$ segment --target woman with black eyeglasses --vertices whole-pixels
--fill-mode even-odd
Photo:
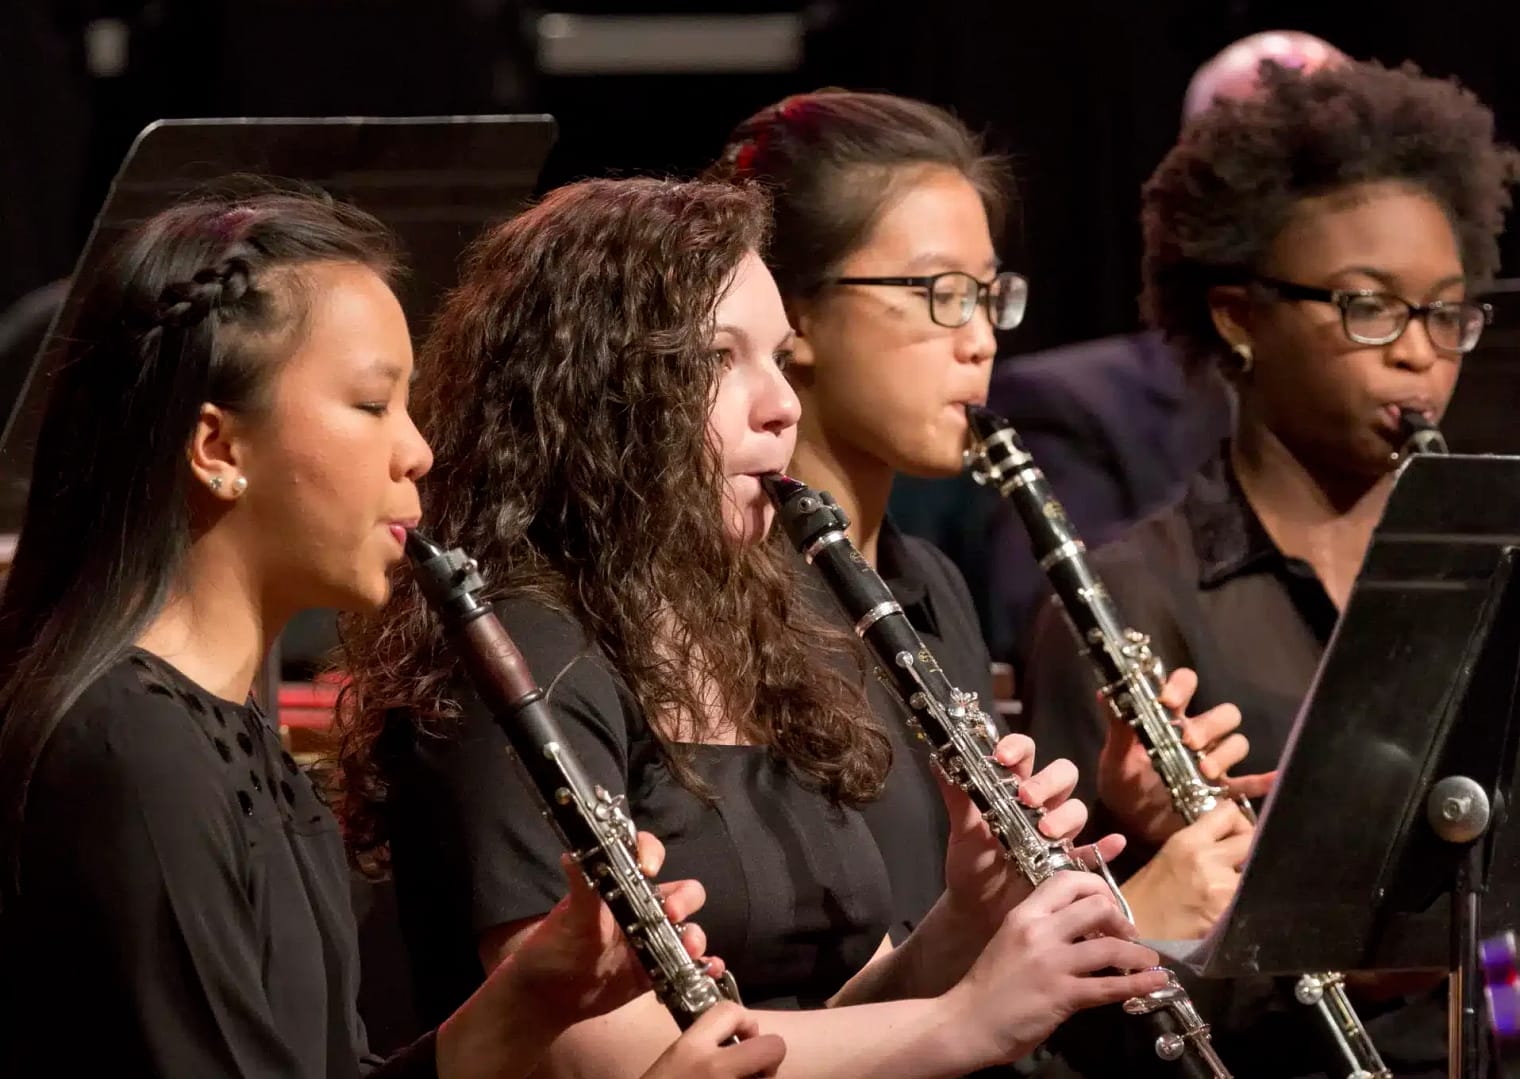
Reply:
[[[725,178],[762,183],[771,194],[775,224],[767,258],[797,335],[788,376],[803,406],[791,472],[834,495],[853,523],[852,540],[887,581],[954,682],[989,699],[990,663],[969,594],[956,568],[933,546],[898,532],[884,514],[894,471],[944,476],[958,472],[965,437],[964,403],[985,400],[995,344],[993,328],[1012,329],[1021,321],[1028,287],[1022,276],[1000,271],[989,226],[1005,200],[1003,168],[954,117],[927,104],[887,95],[828,91],[794,96],[762,110],[737,127],[717,168]],[[864,810],[893,880],[893,938],[900,943],[942,892],[949,821],[921,752],[902,735],[898,705],[883,685],[871,684],[871,706],[894,743],[892,771],[880,798]],[[831,599],[819,589],[816,605],[826,616],[838,616]]]
[[[960,471],[967,436],[965,405],[986,400],[997,330],[1014,330],[1023,318],[1029,285],[1021,275],[1001,268],[993,243],[1006,202],[1006,166],[951,114],[925,103],[890,95],[831,90],[792,96],[755,114],[735,129],[716,171],[726,179],[759,183],[771,194],[775,227],[766,256],[796,334],[787,375],[803,407],[790,472],[833,495],[851,520],[851,540],[881,574],[955,685],[978,694],[991,713],[990,659],[966,584],[949,559],[929,543],[903,535],[885,514],[894,474],[949,477]],[[879,799],[863,810],[893,879],[893,939],[900,941],[933,907],[944,888],[948,820],[923,753],[905,736],[898,702],[882,685],[870,686],[872,709],[894,741],[893,767]],[[1071,764],[1038,744],[1039,759],[1067,777]],[[832,600],[820,590],[818,606],[837,617]]]
[[[1400,409],[1413,408],[1438,423],[1455,387],[1463,355],[1476,345],[1490,314],[1473,296],[1497,270],[1497,239],[1520,157],[1495,141],[1490,110],[1455,84],[1373,64],[1346,64],[1303,75],[1268,63],[1253,98],[1219,103],[1195,121],[1144,188],[1144,308],[1147,319],[1176,343],[1187,364],[1222,363],[1237,392],[1237,423],[1217,459],[1195,476],[1182,499],[1093,556],[1095,566],[1129,623],[1147,634],[1164,663],[1197,670],[1199,703],[1235,702],[1250,749],[1238,767],[1264,792],[1392,487]],[[1034,738],[1076,761],[1084,777],[1078,795],[1101,803],[1093,818],[1130,836],[1128,893],[1146,935],[1177,939],[1201,935],[1228,906],[1250,841],[1250,826],[1229,806],[1184,829],[1128,728],[1109,722],[1092,698],[1092,675],[1059,611],[1049,603],[1034,625],[1026,703]],[[1386,980],[1357,1004],[1384,1058],[1397,1075],[1444,1074],[1443,1019],[1437,1006],[1395,1008]],[[1303,1012],[1277,987],[1246,1004],[1255,987],[1236,985],[1232,1014],[1262,1047],[1263,1075],[1311,1075],[1317,1047],[1277,1021]],[[1196,728],[1189,734],[1206,757],[1234,754]],[[1258,1055],[1234,1050],[1215,1020],[1222,1055],[1237,1062]]]

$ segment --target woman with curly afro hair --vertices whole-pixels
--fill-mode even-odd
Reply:
[[[1304,74],[1265,63],[1255,95],[1218,104],[1192,122],[1144,188],[1143,311],[1190,365],[1222,364],[1238,399],[1233,435],[1190,482],[1182,498],[1094,555],[1095,566],[1129,623],[1149,634],[1162,662],[1198,672],[1197,708],[1233,701],[1243,713],[1237,733],[1186,727],[1209,775],[1235,767],[1241,791],[1263,795],[1394,482],[1400,409],[1414,409],[1438,423],[1453,392],[1463,356],[1477,344],[1490,313],[1475,297],[1497,269],[1497,243],[1520,155],[1495,141],[1492,113],[1458,84],[1368,62],[1337,65]],[[1096,801],[1093,827],[1119,826],[1130,836],[1127,889],[1144,935],[1179,939],[1204,933],[1230,902],[1250,841],[1250,825],[1228,804],[1184,828],[1131,732],[1092,707],[1072,707],[1093,678],[1057,610],[1048,603],[1033,628],[1026,703],[1040,751],[1071,757],[1087,780],[1078,795]],[[1234,983],[1232,1006],[1206,1008],[1215,1018],[1230,1014],[1263,1052],[1230,1052],[1230,1031],[1215,1029],[1228,1060],[1262,1060],[1265,1075],[1309,1075],[1327,1059],[1312,1042],[1307,1014],[1278,986]],[[1354,987],[1374,1040],[1397,1075],[1444,1074],[1443,1020],[1434,1000],[1402,1002],[1396,991],[1416,988],[1383,981]]]

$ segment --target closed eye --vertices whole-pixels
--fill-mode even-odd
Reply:
[[[358,408],[377,417],[382,417],[386,415],[389,409],[388,402],[362,402],[357,405]]]

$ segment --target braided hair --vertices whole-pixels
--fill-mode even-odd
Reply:
[[[216,311],[232,311],[247,293],[249,269],[246,258],[230,257],[218,265],[200,270],[189,281],[172,283],[163,290],[145,328],[155,325],[164,329],[182,330],[195,326]]]
[[[269,406],[274,372],[299,341],[312,298],[302,268],[331,261],[366,265],[390,281],[396,266],[394,241],[376,219],[324,197],[266,190],[245,198],[199,198],[161,212],[124,238],[94,277],[54,347],[56,375],[37,442],[23,528],[0,606],[0,904],[18,888],[20,837],[28,785],[43,750],[61,718],[82,692],[134,642],[174,591],[192,540],[206,522],[194,511],[188,447],[206,402],[236,414],[255,415]]]

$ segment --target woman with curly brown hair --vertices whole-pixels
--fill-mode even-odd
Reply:
[[[1155,954],[1135,944],[1095,875],[1066,873],[1031,893],[1004,877],[1004,862],[966,799],[952,801],[952,836],[941,902],[899,949],[885,940],[892,910],[888,873],[858,808],[878,795],[889,766],[889,744],[863,702],[864,672],[852,641],[812,612],[782,538],[768,536],[772,513],[757,479],[790,461],[799,405],[783,374],[794,336],[762,258],[768,204],[746,187],[637,180],[576,183],[480,238],[424,349],[422,418],[437,455],[426,509],[437,530],[478,559],[500,615],[548,691],[548,701],[596,779],[629,799],[633,817],[666,841],[672,872],[698,871],[708,890],[703,926],[753,1004],[767,1008],[760,1025],[787,1038],[786,1075],[948,1076],[1021,1055],[1071,1011],[1159,985],[1156,975],[1078,977],[1110,967],[1142,968]],[[350,668],[358,675],[345,707],[347,812],[354,838],[388,846],[425,1009],[445,1010],[526,937],[559,895],[557,843],[506,762],[501,737],[468,692],[420,596],[404,584],[386,617],[351,636]],[[652,995],[557,1039],[547,1069],[555,1074],[636,1075],[675,1031]],[[1086,811],[1064,797],[1071,777],[1047,770],[1025,785],[1053,835],[1079,827]],[[1028,742],[1013,740],[999,748],[1004,761],[1029,773]]]
[[[1147,633],[1163,662],[1197,669],[1201,702],[1236,701],[1251,745],[1242,770],[1264,775],[1274,768],[1394,482],[1399,409],[1413,409],[1438,422],[1454,390],[1463,355],[1477,343],[1489,314],[1474,296],[1497,270],[1497,241],[1520,157],[1496,143],[1490,110],[1453,83],[1368,63],[1347,63],[1304,74],[1265,63],[1254,96],[1218,103],[1191,124],[1144,188],[1144,310],[1148,319],[1178,344],[1188,364],[1223,363],[1238,396],[1238,422],[1218,458],[1193,478],[1183,498],[1093,556],[1093,564],[1129,621]],[[1048,605],[1035,625],[1026,700],[1036,740],[1072,757],[1093,785],[1084,787],[1135,841],[1128,894],[1153,896],[1146,933],[1175,939],[1201,935],[1229,904],[1250,840],[1249,825],[1227,805],[1184,829],[1131,734],[1091,706],[1091,675],[1058,611]],[[1399,1075],[1444,1074],[1441,1012],[1411,1007],[1369,1023],[1373,1040]],[[1281,996],[1236,1009],[1271,1036],[1262,1074],[1304,1074],[1313,1061],[1290,1051],[1305,1041],[1264,1016],[1305,1022],[1300,1007]]]

